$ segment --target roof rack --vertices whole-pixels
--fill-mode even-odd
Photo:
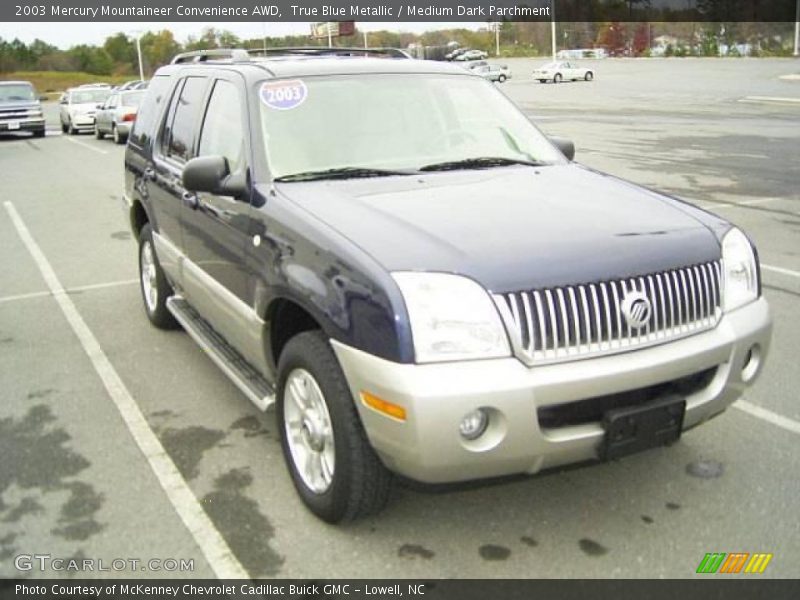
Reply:
[[[409,55],[400,49],[394,48],[367,48],[314,46],[300,46],[296,47],[280,47],[253,49],[245,49],[239,48],[199,50],[181,53],[172,58],[171,64],[199,63],[222,60],[228,60],[234,62],[249,62],[251,56],[271,57],[276,56],[339,56],[362,57],[371,56],[408,59]]]
[[[299,46],[297,47],[279,47],[255,49],[251,49],[247,51],[250,55],[259,56],[288,55],[311,56],[375,56],[397,58],[406,58],[410,57],[406,53],[399,49],[393,48],[369,48],[347,47],[315,46]]]
[[[215,49],[199,50],[181,53],[177,55],[172,59],[171,64],[179,64],[193,62],[191,63],[205,62],[216,59],[229,59],[233,61],[249,61],[249,55],[247,50],[235,48],[233,49]]]

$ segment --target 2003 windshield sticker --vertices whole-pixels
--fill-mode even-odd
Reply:
[[[288,110],[293,109],[299,106],[306,100],[308,93],[307,87],[302,80],[286,80],[271,82],[266,82],[261,86],[260,95],[262,102],[269,107],[278,110]]]

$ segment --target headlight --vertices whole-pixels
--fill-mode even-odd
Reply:
[[[432,273],[399,272],[392,274],[403,295],[409,315],[414,344],[416,361],[420,363],[456,360],[492,358],[510,356],[510,349],[505,331],[496,308],[486,290],[470,279],[452,274]]]
[[[731,311],[757,299],[758,295],[758,275],[755,257],[751,244],[745,235],[738,228],[732,228],[724,237],[722,241],[722,258],[724,289],[724,311]]]

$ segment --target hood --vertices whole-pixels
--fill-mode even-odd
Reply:
[[[548,287],[629,277],[719,259],[720,246],[715,234],[700,220],[702,212],[683,209],[677,201],[573,163],[539,168],[511,167],[471,171],[456,171],[396,177],[278,184],[278,192],[319,218],[371,255],[389,271],[413,270],[450,272],[469,276],[495,292]]]

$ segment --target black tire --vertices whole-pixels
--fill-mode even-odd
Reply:
[[[67,129],[68,129],[67,133],[70,135],[77,135],[79,131],[75,128],[70,119]]]
[[[584,79],[586,80],[584,81],[592,81],[593,79],[593,73],[590,71],[588,71],[585,75]]]
[[[62,121],[61,123],[61,127],[62,133],[66,134],[68,132],[68,128],[66,124]]]
[[[556,84],[557,84],[561,82],[563,78],[561,74],[559,73],[558,73],[554,75],[553,79],[553,83]]]
[[[308,509],[321,519],[330,523],[352,520],[379,512],[386,504],[390,496],[393,476],[383,465],[368,441],[343,373],[324,333],[317,330],[299,333],[287,343],[280,356],[278,368],[278,392],[276,406],[276,416],[285,461],[296,489]],[[313,377],[324,397],[332,427],[335,462],[329,487],[321,493],[312,490],[304,481],[295,464],[288,441],[285,419],[286,382],[290,374],[301,368]]]
[[[99,128],[97,124],[95,124],[94,132],[95,134],[95,139],[100,140],[104,139],[105,135]]]
[[[120,134],[118,130],[115,125],[112,125],[112,138],[115,144],[119,144],[120,145],[126,143],[126,137]]]
[[[543,84],[546,83],[546,79],[539,79],[538,81]]]
[[[139,281],[145,313],[152,324],[159,329],[176,329],[178,325],[173,316],[166,307],[166,301],[174,292],[163,271],[158,260],[153,242],[152,229],[148,222],[141,230],[139,238]],[[148,245],[150,250],[155,271],[152,285],[156,291],[156,301],[151,304],[147,297],[143,274],[143,261]]]
[[[506,76],[502,74],[498,76],[498,82],[500,83],[504,83],[506,80]]]
[[[41,138],[45,137],[45,129],[40,129],[42,130],[37,130],[33,132],[34,139],[35,138]]]

